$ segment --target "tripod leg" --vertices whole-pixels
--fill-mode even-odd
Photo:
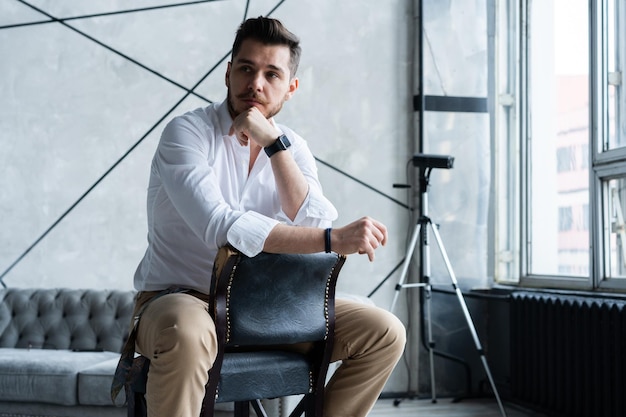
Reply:
[[[424,295],[426,307],[428,314],[427,324],[428,346],[429,360],[430,370],[431,392],[431,403],[437,403],[436,394],[435,380],[434,365],[434,349],[435,345],[432,334],[432,314],[431,305],[432,297],[431,286],[428,282],[424,288]]]
[[[424,301],[428,317],[423,319],[423,323],[427,325],[428,348],[430,371],[431,393],[431,399],[432,403],[436,403],[436,393],[434,363],[434,349],[435,345],[432,334],[432,288],[430,280],[431,276],[430,247],[430,241],[428,231],[428,224],[431,220],[424,215],[421,220],[425,226],[422,230],[422,242],[421,251],[422,275],[421,280],[424,285],[423,289]]]
[[[431,296],[431,288],[430,283],[405,284],[409,266],[412,260],[415,248],[419,237],[421,236],[422,232],[427,233],[427,228],[422,229],[422,223],[418,222],[415,227],[408,246],[399,280],[395,288],[395,294],[389,311],[393,312],[401,290],[405,288],[423,287],[425,291],[428,314],[428,338],[430,369],[431,382],[432,402],[436,402],[434,371],[434,359],[433,355],[434,344],[432,335],[431,314],[430,302]],[[428,271],[428,265],[425,269]]]
[[[443,258],[454,289],[462,309],[475,344],[491,386],[497,401],[501,413],[503,417],[507,416],[496,387],[481,344],[475,327],[472,320],[471,316],[460,289],[457,280],[441,238],[437,229],[431,224],[431,228],[436,239],[438,246]]]
[[[394,297],[389,310],[391,312],[393,312],[396,304],[399,297],[400,292],[405,282],[407,275],[409,266],[412,260],[413,255],[414,251],[419,235],[420,237],[421,224],[417,222],[406,252],[405,257],[400,276],[398,283],[396,284]]]

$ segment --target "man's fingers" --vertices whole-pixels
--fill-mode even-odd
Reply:
[[[235,128],[235,123],[233,123],[230,128],[229,131],[228,135],[235,135],[239,143],[243,146],[247,146],[249,142],[249,139],[247,135],[244,131],[243,129],[239,131]]]
[[[359,250],[358,253],[360,255],[367,254],[369,261],[372,262],[374,261],[374,253],[373,249],[368,250],[370,251],[363,250]]]
[[[371,220],[373,227],[373,232],[378,242],[384,246],[386,244],[387,240],[387,229],[385,225],[373,219],[371,219]]]
[[[366,218],[369,225],[369,229],[373,239],[370,242],[370,246],[366,252],[370,261],[370,262],[374,261],[375,255],[375,250],[381,245],[385,245],[387,241],[388,237],[387,230],[386,226],[380,222],[374,219]]]
[[[366,216],[357,220],[342,228],[338,237],[342,243],[341,247],[348,253],[357,253],[362,255],[367,254],[370,261],[374,261],[375,255],[375,251],[378,247],[387,243],[388,238],[386,226],[380,222]]]
[[[260,110],[255,107],[251,107],[235,117],[229,131],[229,135],[236,134],[239,141],[243,146],[247,146],[249,141],[253,141],[263,147],[270,144],[269,140],[274,140],[280,133],[268,119],[267,120]]]
[[[243,146],[247,146],[249,141],[249,138],[243,133],[238,133],[237,136],[239,143]]]

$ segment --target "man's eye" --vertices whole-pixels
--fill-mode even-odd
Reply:
[[[279,74],[278,74],[274,72],[270,72],[268,75],[269,78],[279,78]]]

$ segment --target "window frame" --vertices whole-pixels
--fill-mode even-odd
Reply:
[[[608,16],[609,2],[615,1],[615,39],[622,43],[615,45],[615,68],[623,76],[616,88],[615,117],[617,122],[626,119],[626,95],[623,91],[626,76],[626,5],[619,6],[617,0],[589,0],[589,150],[581,149],[589,174],[589,220],[589,277],[563,275],[539,275],[529,273],[530,251],[529,245],[531,193],[529,171],[530,158],[529,147],[530,106],[529,93],[529,40],[530,32],[529,11],[533,0],[493,0],[497,6],[495,46],[497,61],[494,65],[495,101],[494,145],[495,153],[494,185],[497,197],[496,202],[494,273],[496,282],[523,286],[575,290],[626,291],[626,279],[612,279],[608,258],[610,233],[605,230],[610,210],[607,192],[609,180],[626,177],[626,146],[609,150],[609,95]]]

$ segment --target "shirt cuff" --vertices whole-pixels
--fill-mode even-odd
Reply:
[[[260,253],[263,249],[264,243],[272,229],[279,223],[279,221],[262,215],[256,212],[248,211],[238,218],[228,230],[227,237],[229,243],[245,255],[249,257],[253,257]]]

